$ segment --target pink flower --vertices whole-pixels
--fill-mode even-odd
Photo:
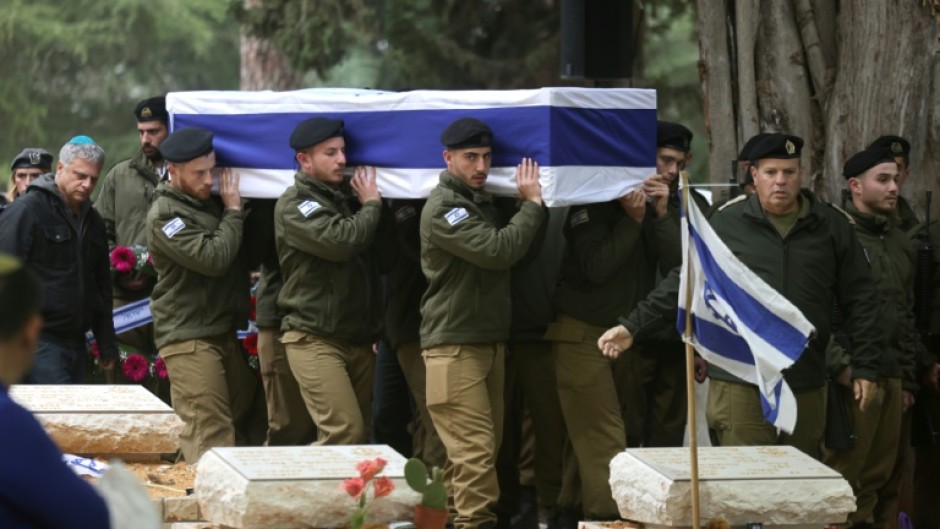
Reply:
[[[135,353],[127,355],[127,356],[122,363],[122,370],[125,376],[130,380],[136,382],[140,382],[145,378],[149,371],[149,362],[142,355]]]
[[[253,356],[258,356],[258,335],[254,333],[248,335],[242,340],[242,344],[248,355]]]
[[[383,470],[387,463],[387,461],[381,458],[377,458],[373,460],[364,460],[357,464],[357,469],[360,473],[360,478],[364,481],[369,481],[377,474]]]
[[[89,345],[89,349],[90,353],[94,358],[99,359],[100,359],[100,350],[96,341],[92,341]]]
[[[165,362],[162,358],[158,357],[154,363],[154,371],[158,378],[163,379],[168,379],[168,373]]]
[[[137,257],[133,250],[125,246],[117,246],[111,251],[110,258],[110,262],[113,269],[120,274],[132,272],[136,264]]]
[[[393,481],[389,477],[383,476],[375,478],[373,485],[375,498],[380,498],[388,495],[393,492],[395,487]]]
[[[343,481],[341,487],[347,494],[354,498],[358,499],[363,492],[366,484],[364,480],[360,478],[351,478]]]
[[[256,295],[250,295],[249,314],[249,321],[256,321]]]

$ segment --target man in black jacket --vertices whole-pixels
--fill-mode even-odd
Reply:
[[[107,240],[102,217],[91,207],[90,196],[96,184],[105,156],[103,149],[87,136],[76,136],[61,148],[55,174],[45,174],[29,186],[25,195],[8,207],[0,218],[0,251],[19,256],[39,276],[42,286],[42,314],[44,322],[32,372],[26,377],[26,382],[41,384],[79,383],[84,382],[87,358],[84,334],[91,328],[97,341],[103,369],[111,369],[118,354],[111,311],[110,271]]]

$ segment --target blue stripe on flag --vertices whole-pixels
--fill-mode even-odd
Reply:
[[[438,168],[443,166],[439,136],[450,122],[461,117],[475,117],[484,121],[494,130],[493,167],[509,167],[517,165],[523,156],[533,157],[541,165],[554,167],[571,166],[650,167],[655,165],[656,109],[593,109],[541,106],[479,109],[376,111],[338,113],[174,114],[174,129],[197,126],[213,130],[219,166],[267,169],[295,169],[294,156],[287,139],[298,122],[313,116],[340,118],[346,121],[347,156],[349,165],[371,165],[390,168]]]
[[[758,330],[762,339],[786,356],[795,361],[801,356],[802,350],[794,351],[792,345],[796,343],[805,343],[806,339],[804,334],[768,309],[761,301],[754,298],[727,275],[718,263],[696,229],[690,225],[690,229],[709,286],[714,290],[733,307],[738,318],[749,328]]]
[[[773,406],[771,402],[766,399],[762,393],[760,397],[763,415],[768,423],[776,424],[778,415],[781,407],[779,406]],[[778,403],[781,402],[781,395],[784,383],[784,379],[781,378],[774,388],[774,397],[773,401]]]
[[[755,359],[746,341],[739,335],[729,331],[721,326],[697,316],[693,312],[693,331],[698,343],[712,351],[720,352],[722,356],[738,362],[751,365],[755,365]],[[680,307],[678,316],[684,323],[686,310]]]

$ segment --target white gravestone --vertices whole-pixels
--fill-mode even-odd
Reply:
[[[9,390],[11,398],[33,413],[61,450],[68,453],[93,455],[108,454],[132,455],[174,453],[178,448],[178,436],[184,424],[170,407],[143,387],[135,385],[16,385]]]
[[[404,479],[405,458],[386,445],[364,445],[360,446],[326,446],[215,448],[205,453],[197,464],[195,492],[204,519],[210,522],[239,529],[294,529],[300,527],[333,528],[346,526],[357,502],[341,488],[342,480],[359,476],[356,466],[360,461],[381,457],[389,463],[379,475],[393,479],[395,490],[388,496],[374,500],[372,485],[368,491],[369,512],[367,523],[386,523],[398,520],[412,520],[415,505],[420,502],[420,495],[409,488]]]
[[[700,518],[703,526],[712,518],[723,517],[733,526],[761,522],[765,527],[786,526],[797,529],[802,526],[818,528],[827,524],[842,523],[855,508],[855,500],[850,485],[840,474],[791,446],[767,446],[763,447],[700,447],[698,452],[700,504]],[[647,449],[629,449],[617,455],[611,462],[610,482],[613,495],[623,518],[643,523],[648,527],[688,527],[692,525],[689,448],[651,448]]]

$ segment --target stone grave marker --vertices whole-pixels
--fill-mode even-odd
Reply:
[[[733,526],[744,526],[748,523],[763,523],[764,527],[785,526],[796,529],[813,527],[817,529],[828,524],[845,522],[849,513],[855,510],[855,499],[849,483],[837,472],[791,446],[765,446],[761,447],[700,447],[698,452],[699,472],[700,519],[703,527],[711,519],[722,516]],[[688,448],[627,449],[611,461],[610,485],[622,517],[653,528],[670,527],[690,527],[692,523],[691,502],[691,480]]]
[[[405,458],[387,445],[354,445],[350,446],[251,447],[216,448],[205,453],[197,464],[195,492],[204,519],[209,522],[240,529],[294,529],[300,527],[333,528],[345,527],[357,502],[341,489],[342,480],[359,476],[356,466],[360,461],[380,457],[389,462],[380,475],[393,479],[395,490],[388,496],[373,500],[371,485],[368,495],[370,508],[367,523],[384,523],[413,519],[415,505],[420,502],[420,495],[410,489],[404,479]]]
[[[178,436],[184,424],[170,407],[143,387],[135,385],[17,385],[10,388],[11,398],[32,412],[61,450],[67,453],[87,455],[155,455],[175,452],[178,448]]]

